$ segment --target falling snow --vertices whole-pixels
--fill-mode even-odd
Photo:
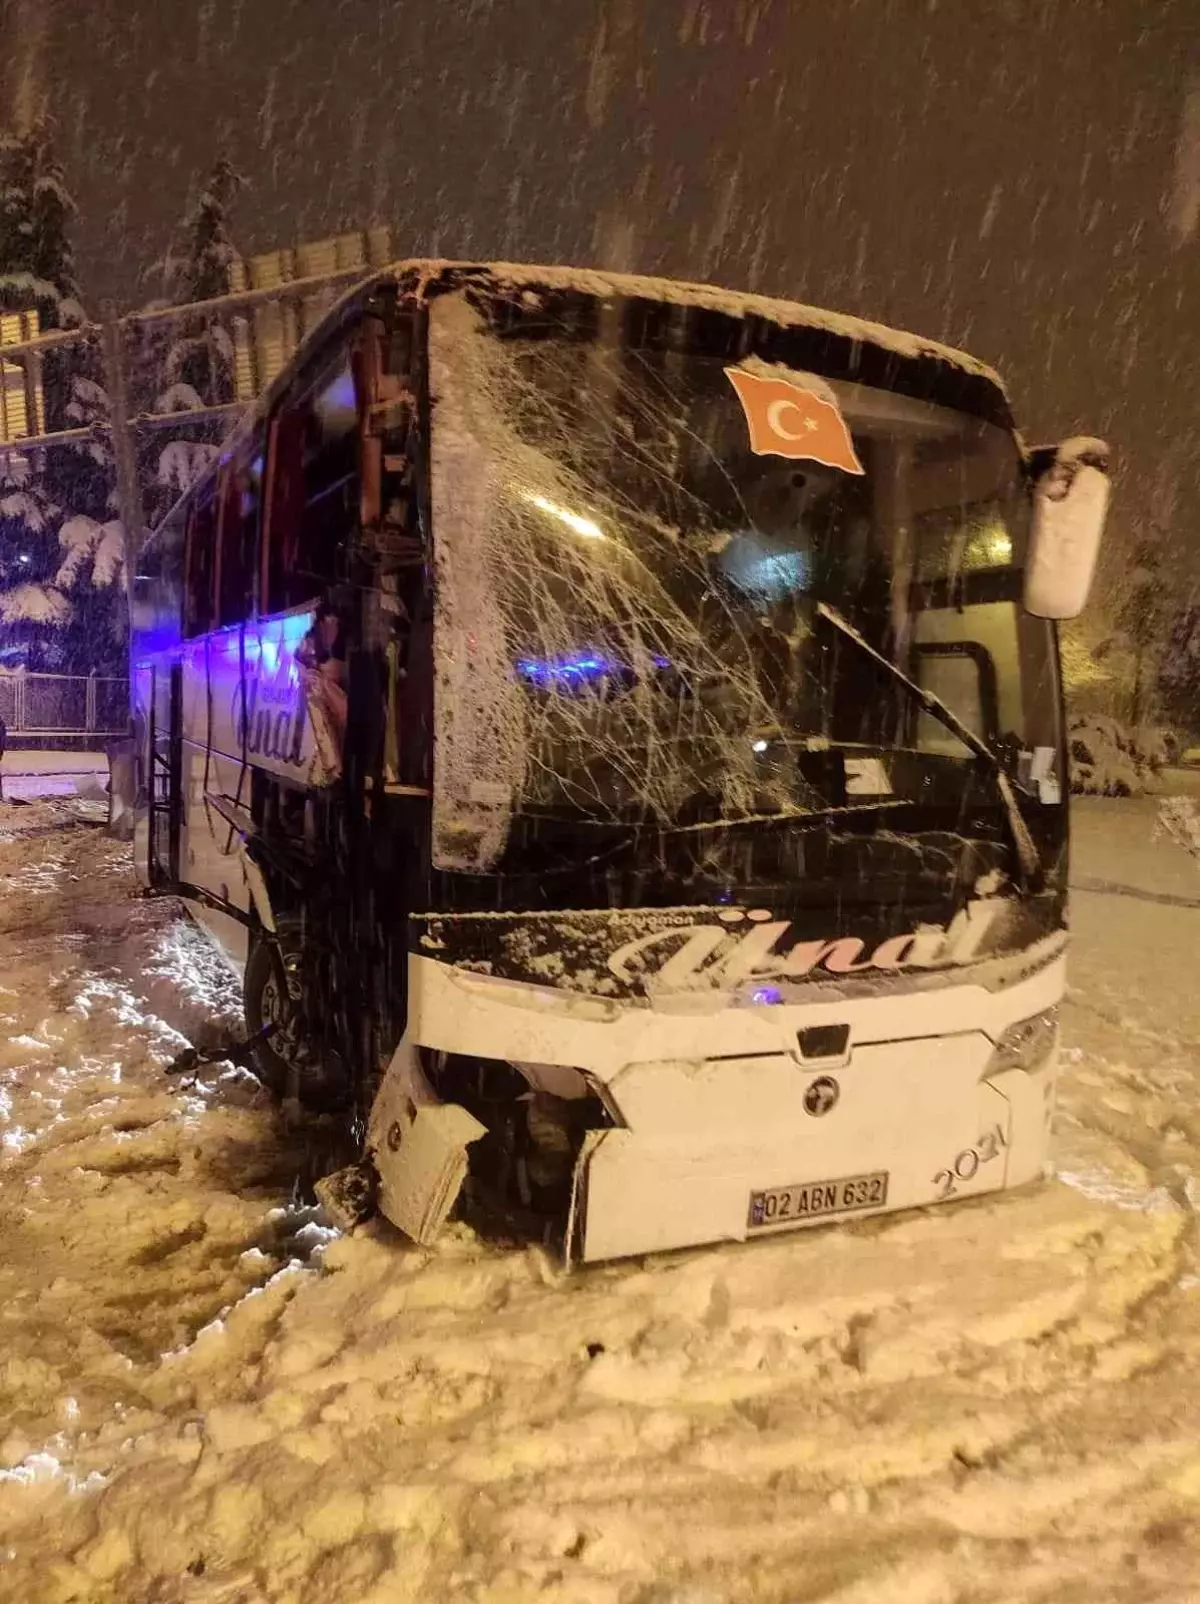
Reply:
[[[654,0],[429,0],[152,7],[147,0],[95,0],[86,10],[11,0],[0,150],[0,306],[66,330],[119,310],[219,294],[242,256],[385,226],[404,258],[551,263],[558,282],[606,289],[621,271],[670,296],[663,276],[706,283],[707,304],[775,319],[783,302],[824,307],[822,328],[1004,377],[1029,442],[1096,429],[1116,445],[1113,513],[1090,610],[1061,631],[1073,761],[1073,965],[1053,1181],[1007,1198],[563,1277],[547,1260],[452,1227],[435,1251],[415,1251],[378,1221],[345,1237],[296,1200],[322,1160],[320,1126],[297,1129],[244,1072],[221,1062],[183,1079],[167,1067],[185,1044],[212,1045],[241,1015],[235,983],[176,907],[130,899],[126,850],[102,834],[104,769],[31,776],[7,753],[0,822],[0,1597],[40,1604],[385,1604],[455,1598],[480,1604],[717,1604],[731,1599],[838,1604],[1184,1604],[1200,1576],[1199,996],[1192,975],[1200,894],[1200,369],[1194,301],[1200,232],[1200,13],[1192,0],[987,7],[923,0]],[[432,338],[442,507],[463,538],[440,556],[438,607],[473,640],[471,657],[440,658],[440,861],[487,868],[502,850],[515,804],[548,783],[544,747],[607,717],[605,761],[649,813],[671,814],[686,778],[654,766],[652,671],[669,654],[703,678],[713,640],[666,607],[638,618],[621,575],[596,557],[614,508],[587,478],[578,441],[527,428],[539,391],[448,315]],[[36,457],[0,452],[0,693],[13,666],[123,672],[127,533],[119,520],[101,349],[93,326],[66,366],[44,358],[49,427],[90,432]],[[234,323],[201,315],[127,341],[132,411],[185,414],[234,395]],[[213,463],[226,423],[191,421],[139,441],[142,511],[155,517]],[[620,637],[638,689],[617,707],[525,694],[577,662],[579,617]],[[729,767],[724,809],[753,806],[749,740]],[[504,627],[533,615],[524,686],[513,678]],[[745,729],[772,723],[754,675],[734,687]],[[679,541],[679,523],[625,506],[649,545]],[[598,1009],[612,977],[584,969],[575,978]],[[535,973],[556,978],[563,955],[528,948]],[[22,385],[6,364],[5,406]]]

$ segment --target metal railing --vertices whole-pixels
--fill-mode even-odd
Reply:
[[[110,446],[114,486],[124,535],[126,580],[131,614],[134,606],[133,581],[146,522],[145,486],[139,481],[137,443],[168,430],[191,440],[198,424],[215,438],[227,435],[339,295],[383,266],[391,251],[387,230],[370,230],[268,258],[254,259],[235,274],[241,287],[223,296],[119,316],[113,302],[104,303],[102,321],[12,340],[26,330],[24,325],[0,330],[0,384],[5,398],[14,397],[14,416],[0,430],[0,459],[10,453],[34,454],[66,444]],[[151,384],[136,351],[149,332],[198,320],[219,325],[234,355],[234,400],[161,412]],[[62,416],[50,420],[60,426],[44,433],[46,422],[41,388],[43,359],[71,348],[90,352],[103,366],[108,405],[90,422],[63,427]],[[257,277],[275,281],[255,284]]]
[[[124,736],[128,728],[129,679],[93,674],[82,676],[16,671],[0,671],[0,715],[10,736]]]

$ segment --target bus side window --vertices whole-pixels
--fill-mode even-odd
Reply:
[[[188,513],[185,540],[183,634],[190,637],[208,632],[214,626],[214,595],[217,519],[216,488],[210,483],[196,497]]]
[[[269,612],[294,607],[315,599],[340,577],[341,553],[358,520],[359,475],[357,395],[348,351],[343,347],[305,396],[283,410],[273,419],[266,557],[266,605]]]
[[[252,612],[256,601],[255,563],[262,489],[263,453],[252,445],[246,452],[233,458],[222,472],[219,495],[220,508],[218,552],[218,624],[222,626],[240,623]]]

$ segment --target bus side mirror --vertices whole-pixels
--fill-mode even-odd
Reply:
[[[1033,516],[1024,588],[1024,606],[1032,616],[1053,620],[1074,619],[1083,611],[1093,579],[1110,496],[1109,448],[1101,439],[1078,437],[1033,453]]]

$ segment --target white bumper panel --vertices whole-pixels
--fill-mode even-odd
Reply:
[[[803,1091],[817,1077],[793,1071],[793,1086],[783,1094],[768,1069],[760,1089],[771,1101],[722,1124],[680,1132],[678,1139],[621,1129],[603,1133],[587,1156],[581,1181],[582,1259],[589,1261],[776,1233],[799,1226],[906,1208],[1000,1189],[1007,1184],[1010,1156],[1018,1140],[1026,1149],[1035,1133],[1016,1130],[1010,1104],[993,1085],[977,1078],[991,1045],[979,1038],[919,1042],[878,1050],[875,1066],[859,1063],[834,1078],[841,1088],[837,1104],[818,1118],[804,1112]],[[751,1224],[751,1201],[755,1193],[886,1174],[886,1198],[873,1206],[840,1208],[758,1225]],[[748,1094],[754,1079],[754,1065],[746,1064],[728,1078]],[[629,1073],[650,1078],[656,1066],[638,1066]]]
[[[1063,998],[1066,956],[1058,957],[1027,979],[995,992],[973,984],[951,984],[886,992],[876,996],[747,1007],[726,1006],[722,996],[683,999],[678,1008],[619,1006],[597,998],[496,980],[414,955],[409,958],[409,1009],[407,1038],[414,1043],[450,1052],[516,1062],[563,1065],[584,1071],[606,1084],[631,1064],[787,1054],[797,1059],[797,1031],[814,1025],[848,1024],[853,1049],[865,1044],[982,1032],[995,1041],[1008,1026],[1054,1006]]]
[[[1010,1025],[1052,1008],[1063,996],[1063,958],[999,992],[962,984],[805,1004],[672,1010],[613,1006],[598,999],[496,981],[413,956],[407,1042],[485,1058],[580,1069],[603,1087],[622,1127],[591,1134],[581,1154],[573,1213],[578,1256],[593,1261],[778,1233],[795,1227],[920,1206],[1001,1189],[1041,1175],[1047,1158],[1055,1062],[1052,1054],[1033,1071],[1007,1070],[985,1080],[997,1040]],[[798,1051],[797,1032],[819,1023],[849,1025],[849,1049],[838,1062],[805,1062]],[[752,1195],[794,1189],[788,1215],[752,1221]],[[831,1207],[845,1193],[829,1185],[886,1176],[886,1194]],[[810,1209],[800,1188],[816,1187],[820,1204]]]

